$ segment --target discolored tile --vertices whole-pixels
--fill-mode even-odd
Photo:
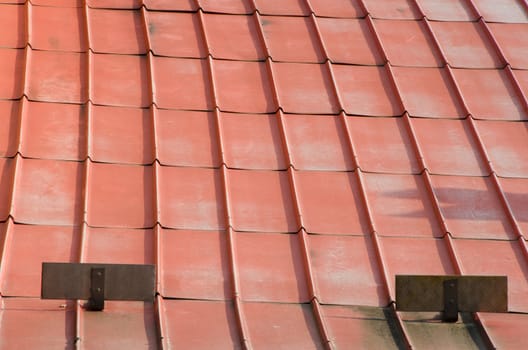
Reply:
[[[299,208],[304,224],[304,228],[310,233],[333,234],[351,234],[360,235],[368,233],[366,218],[360,196],[359,187],[354,173],[338,172],[318,172],[312,171],[308,172],[296,171],[294,177],[299,204]]]
[[[347,117],[346,119],[351,135],[354,146],[358,164],[362,171],[386,173],[400,173],[405,174],[418,173],[423,169],[420,169],[411,140],[404,122],[401,118],[383,118],[361,117]]]
[[[145,54],[147,50],[145,36],[145,30],[140,11],[88,9],[88,26],[90,38],[90,47],[94,52],[99,53],[130,54]],[[113,35],[107,35],[110,31]]]
[[[521,349],[528,346],[528,339],[524,336],[528,322],[528,315],[521,313],[479,313],[479,319],[485,328],[487,333],[495,345],[499,348]]]
[[[8,254],[4,256],[5,272],[2,280],[1,289],[3,296],[40,297],[41,289],[41,268],[42,262],[72,262],[78,259],[78,251],[80,235],[80,227],[29,225],[20,225],[10,224],[8,230],[11,237]]]
[[[24,100],[21,121],[20,151],[24,157],[36,158],[66,160],[84,160],[87,154],[86,145],[87,126],[86,123],[86,107],[82,105],[54,103],[47,103],[35,102]]]
[[[143,3],[147,9],[152,10],[161,10],[190,11],[196,11],[199,7],[198,3],[194,0],[143,0]]]
[[[268,232],[295,232],[299,229],[292,199],[292,195],[287,172],[264,171],[234,170],[227,170],[228,202],[233,228],[239,231]]]
[[[29,99],[33,100],[51,102],[74,103],[81,103],[86,102],[87,95],[86,72],[88,65],[87,54],[83,53],[74,53],[30,50],[28,52],[29,58],[28,76],[27,95]]]
[[[304,260],[301,252],[297,234],[236,233],[236,251],[241,292],[242,299],[246,301],[285,302],[308,302],[310,298],[306,285]]]
[[[204,27],[210,52],[214,58],[239,60],[262,60],[266,58],[267,53],[260,37],[256,16],[240,16],[217,14],[204,14]]]
[[[260,18],[264,40],[266,41],[266,45],[273,60],[277,62],[291,62],[320,63],[327,59],[324,55],[312,18],[306,17],[264,16]]]
[[[467,2],[463,2],[456,0],[417,0],[417,2],[424,14],[429,20],[446,21],[473,21],[477,19],[471,8],[471,7]]]
[[[165,342],[177,348],[200,349],[205,350],[213,348],[222,349],[232,349],[236,350],[242,348],[240,342],[236,324],[237,322],[232,303],[228,302],[209,301],[201,300],[179,300],[164,300],[160,310],[165,322],[163,322],[164,327],[161,331],[165,338]]]
[[[86,4],[91,8],[114,9],[137,9],[141,7],[141,0],[86,0]]]
[[[485,161],[480,153],[478,144],[469,124],[466,120],[426,119],[416,119],[412,118],[411,122],[427,168],[432,174],[455,175],[482,176],[489,175],[489,171]]]
[[[154,100],[158,108],[186,109],[195,110],[213,110],[213,106],[212,85],[210,79],[209,69],[206,60],[194,59],[170,58],[152,56],[153,72],[153,86]]]
[[[15,193],[13,200],[12,214],[16,222],[30,224],[59,225],[71,225],[80,224],[82,220],[83,197],[82,190],[84,178],[84,167],[82,163],[65,161],[25,159],[19,158],[17,166],[17,174],[14,185]]]
[[[445,234],[438,223],[430,195],[421,176],[415,175],[371,174],[367,172],[364,176],[366,196],[377,233],[387,236],[441,237]]]
[[[380,237],[380,248],[383,255],[383,260],[387,270],[387,277],[390,283],[389,287],[391,295],[391,299],[395,301],[395,275],[401,274],[422,275],[444,275],[455,274],[455,272],[446,243],[443,239],[405,237]]]
[[[453,73],[470,112],[474,118],[481,119],[510,120],[522,120],[527,119],[527,114],[523,107],[523,103],[506,72],[502,70],[480,70],[454,69]]]
[[[2,298],[2,307],[0,312],[0,316],[2,320],[2,327],[0,327],[0,337],[2,340],[2,346],[6,348],[17,349],[29,349],[33,348],[50,349],[56,348],[69,349],[74,347],[75,337],[75,327],[74,322],[75,316],[74,305],[72,301],[54,300],[42,300],[34,298]]]
[[[207,51],[201,31],[201,26],[198,14],[194,13],[168,12],[145,11],[145,15],[149,39],[152,51],[157,55],[164,56],[198,58],[206,57]]]
[[[336,0],[332,1],[320,0],[310,0],[310,4],[311,8],[316,16],[320,17],[341,18],[339,17],[348,18],[354,18],[363,17],[366,15],[363,10],[360,0]]]
[[[429,67],[437,67],[443,65],[441,57],[435,46],[433,39],[431,38],[424,21],[406,20],[392,21],[394,20],[374,20],[376,31],[390,63],[396,66]]]
[[[83,248],[84,256],[83,262],[90,263],[130,264],[155,264],[155,259],[154,255],[155,251],[154,233],[152,229],[145,230],[141,229],[105,228],[98,228],[85,226],[85,244]]]
[[[514,241],[484,240],[472,240],[460,239],[454,241],[454,249],[458,256],[463,273],[477,275],[506,275],[508,278],[508,311],[526,312],[528,308],[528,303],[525,296],[528,288],[528,281],[526,277],[528,274],[528,268],[525,258],[518,242]]]
[[[156,347],[159,341],[157,331],[157,316],[155,315],[154,304],[149,302],[135,301],[106,301],[104,312],[94,312],[80,308],[79,314],[79,318],[83,320],[78,329],[83,341],[83,347],[89,348],[100,347],[107,349],[130,349],[136,347],[140,344],[146,348],[152,348]]]
[[[158,109],[154,107],[154,115],[156,126],[155,130],[157,157],[161,164],[166,165],[186,166],[209,167],[216,167],[220,166],[218,139],[217,135],[215,115],[210,112],[182,111]]]
[[[154,160],[153,126],[151,110],[147,109],[114,107],[98,106],[91,106],[89,156],[94,161],[112,163],[147,164],[151,164]]]
[[[292,163],[296,170],[327,170],[340,171],[351,170],[354,168],[353,159],[350,149],[349,142],[339,116],[325,116],[293,115],[284,115],[283,120],[285,131],[285,135]]]
[[[365,7],[366,7],[370,15],[375,18],[392,19],[419,19],[420,15],[418,10],[411,0],[364,0]]]
[[[278,121],[277,115],[247,114],[241,114],[221,113],[220,118],[221,132],[223,143],[224,160],[227,166],[231,168],[246,169],[257,169],[278,170],[287,168]]]
[[[509,64],[515,69],[528,69],[528,35],[525,34],[528,32],[528,23],[518,24],[492,23],[487,23],[494,37],[497,41]]]
[[[162,226],[166,227],[184,229],[211,230],[225,229],[226,225],[223,186],[220,171],[215,169],[176,167],[160,167],[158,174],[159,219]]]
[[[431,27],[448,62],[452,67],[465,68],[498,68],[504,65],[488,37],[485,33],[480,22],[430,22]]]
[[[344,109],[347,114],[378,116],[393,116],[402,114],[400,103],[387,73],[384,67],[355,66],[347,65],[333,65],[332,68],[334,72],[337,87]]]
[[[388,297],[385,290],[373,244],[369,237],[308,235],[308,239],[311,262],[317,288],[316,293],[318,300],[325,304],[348,305],[360,305],[379,306],[388,304]]]
[[[384,60],[377,44],[373,33],[364,19],[350,19],[320,18],[316,17],[316,22],[320,31],[324,46],[330,60],[334,63],[341,63],[371,65],[380,65],[384,63]],[[324,2],[330,4],[334,2]]]
[[[526,205],[526,198],[528,198],[528,179],[517,179],[519,178],[512,179],[500,178],[499,181],[509,206],[517,223],[520,228],[525,239],[528,239],[528,208]]]
[[[255,4],[256,8],[260,14],[267,15],[290,16],[307,16],[310,14],[310,10],[308,7],[306,2],[302,0],[253,0]]]
[[[126,55],[98,54],[91,55],[91,75],[90,96],[93,103],[98,104],[116,106],[141,107],[148,107],[151,102],[148,78],[146,57]]]
[[[499,176],[528,178],[528,155],[526,152],[528,145],[528,123],[524,122],[481,121],[476,123],[481,138],[484,143],[487,153],[491,161],[493,168]]]
[[[434,118],[455,118],[464,117],[466,113],[456,93],[456,87],[451,81],[445,68],[438,69],[434,68],[406,67],[394,67],[393,70],[396,83],[401,94],[404,107],[411,116]]]
[[[5,221],[8,217],[10,213],[11,209],[11,201],[13,186],[16,159],[6,158],[0,158],[0,221]]]
[[[449,232],[456,238],[491,239],[511,239],[515,238],[497,193],[489,178],[478,177],[446,176],[432,175],[433,189],[440,206],[440,210],[446,222]]]
[[[271,113],[277,110],[269,74],[266,63],[256,62],[233,61],[221,60],[214,60],[212,65],[213,69],[213,78],[215,86],[216,100],[221,111],[248,113]]]
[[[24,66],[26,58],[25,49],[0,49],[0,76],[2,76],[2,82],[0,85],[0,99],[19,99],[23,94],[23,82]]]
[[[20,112],[21,105],[19,101],[9,101],[0,101],[0,157],[13,157],[18,150],[18,142],[19,144],[18,136],[20,125]]]
[[[226,13],[231,14],[249,14],[254,10],[250,0],[197,0],[198,3],[201,9],[206,12]]]
[[[88,50],[86,27],[83,8],[66,7],[30,6],[30,10],[32,22],[31,31],[29,34],[29,42],[33,49],[57,51],[84,52]]]
[[[93,163],[89,162],[88,167],[87,192],[87,222],[90,226],[103,227],[144,228],[152,227],[155,222],[153,171],[152,166],[145,166],[110,164]]]
[[[247,324],[252,343],[255,348],[267,347],[276,348],[319,349],[324,349],[323,344],[319,334],[318,327],[313,315],[310,305],[303,304],[261,303],[246,303],[244,307],[247,320]]]
[[[173,230],[161,229],[160,236],[161,241],[160,245],[161,249],[160,263],[161,267],[161,276],[159,276],[161,287],[160,293],[165,297],[212,300],[224,300],[232,298],[231,281],[232,277],[229,271],[228,256],[228,249],[225,232],[207,231]]]
[[[0,4],[0,47],[9,48],[23,48],[26,44],[26,11],[24,5],[4,4]]]
[[[487,22],[500,22],[523,23],[528,23],[528,16],[526,8],[521,1],[517,0],[473,0],[474,3],[479,12]]]
[[[334,114],[339,112],[339,108],[330,76],[326,66],[318,64],[278,63],[273,63],[272,66],[280,107],[287,113],[326,114]]]
[[[345,348],[351,344],[360,348],[369,349],[397,349],[402,347],[400,338],[392,333],[390,319],[386,318],[388,313],[387,309],[366,307],[348,307],[336,305],[323,305],[322,307],[324,320],[334,344],[339,348]]]

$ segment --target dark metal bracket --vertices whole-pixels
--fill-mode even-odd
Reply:
[[[91,284],[90,289],[91,295],[88,301],[87,305],[87,309],[94,311],[100,311],[104,309],[104,302],[105,280],[105,268],[91,268]]]
[[[458,280],[454,279],[451,279],[443,281],[444,307],[442,320],[445,322],[454,322],[458,321],[458,312],[459,314],[458,305]]]
[[[396,310],[401,311],[413,311],[417,312],[428,311],[435,311],[442,312],[442,322],[456,322],[460,312],[508,312],[508,299],[507,276],[492,276],[422,275],[396,275]]]
[[[106,300],[137,300],[153,302],[155,295],[155,265],[115,264],[62,263],[51,263],[45,262],[42,267],[41,299],[66,299],[87,300],[85,306],[87,310],[100,311],[104,309]]]

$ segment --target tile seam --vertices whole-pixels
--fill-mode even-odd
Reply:
[[[228,173],[224,157],[223,140],[223,136],[221,130],[221,125],[220,110],[218,106],[217,92],[217,88],[215,84],[214,73],[212,58],[204,23],[204,16],[202,10],[198,9],[198,19],[207,54],[207,60],[208,74],[210,81],[211,96],[215,120],[215,128],[217,139],[217,144],[220,161],[220,173],[224,205],[224,213],[227,227],[225,229],[229,268],[231,276],[232,300],[237,325],[240,344],[243,349],[249,350],[253,349],[244,308],[244,304],[241,296],[240,281],[238,271],[238,264],[236,248],[236,237],[232,227],[231,210],[231,205],[228,181]],[[195,0],[199,8],[199,0]]]
[[[282,117],[283,111],[280,101],[276,79],[270,56],[270,52],[265,40],[261,21],[259,15],[257,15],[257,31],[265,46],[266,53],[268,54],[267,67],[273,95],[279,109],[276,116],[282,143],[282,151],[286,161],[289,165],[287,170],[288,176],[288,180],[290,187],[289,191],[296,215],[297,224],[300,228],[297,235],[299,248],[303,257],[304,277],[304,281],[309,292],[312,306],[312,314],[317,324],[318,331],[324,346],[328,349],[333,349],[334,345],[330,338],[328,328],[320,311],[319,304],[316,294],[316,286],[311,264],[309,254],[302,216],[300,209],[300,205],[291,157],[287,141],[284,122]],[[254,7],[256,7],[254,0],[250,0]],[[321,42],[320,36],[318,35],[319,42]],[[315,27],[316,33],[318,34],[317,28]],[[326,53],[322,47],[326,57]]]
[[[155,322],[156,344],[159,349],[164,349],[164,344],[163,340],[165,337],[163,332],[166,330],[162,312],[162,308],[161,283],[162,274],[161,261],[161,241],[160,216],[159,210],[160,206],[159,185],[159,161],[157,161],[157,145],[158,143],[156,129],[156,118],[154,100],[154,77],[152,57],[152,48],[150,34],[148,28],[148,23],[145,12],[144,1],[142,0],[139,12],[141,20],[146,49],[146,66],[150,104],[149,105],[149,112],[151,133],[150,136],[152,141],[150,153],[154,159],[151,171],[153,176],[151,190],[154,196],[152,212],[154,218],[153,241],[153,254],[156,273],[156,286],[155,290],[156,296],[153,311]],[[142,89],[146,88],[143,85]]]

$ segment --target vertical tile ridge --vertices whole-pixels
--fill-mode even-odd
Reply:
[[[480,21],[476,22],[481,24],[480,25],[485,35],[488,39],[495,50],[495,52],[500,60],[501,60],[503,65],[501,68],[506,67],[504,66],[509,66],[510,64],[507,58],[491,30],[487,24],[481,16]]]
[[[238,270],[238,265],[235,242],[236,238],[232,225],[230,196],[229,191],[227,166],[225,160],[225,155],[223,147],[224,143],[221,128],[221,123],[220,110],[217,103],[217,97],[218,93],[215,83],[214,74],[213,59],[205,32],[203,13],[201,9],[198,10],[200,24],[207,52],[207,64],[209,76],[211,84],[210,88],[211,90],[212,101],[215,124],[215,129],[218,142],[217,141],[218,152],[220,159],[220,173],[225,211],[224,213],[227,227],[225,231],[226,237],[229,268],[231,276],[231,280],[233,304],[237,325],[240,343],[243,348],[248,350],[252,349],[251,341],[245,315],[243,302],[241,298]]]
[[[24,5],[26,10],[25,14],[26,18],[26,24],[27,28],[26,33],[26,47],[28,47],[32,48],[32,41],[33,27],[31,23],[32,23],[33,17],[33,7],[34,5],[30,2],[32,1],[26,1],[25,5]]]
[[[472,11],[476,18],[474,22],[477,22],[481,19],[479,18],[483,18],[483,17],[473,0],[465,0],[466,2],[469,6],[469,10]]]
[[[427,166],[425,161],[424,154],[419,144],[417,136],[413,126],[408,112],[404,112],[402,118],[409,137],[414,151],[415,156],[417,160],[421,171],[427,170]]]
[[[317,36],[317,41],[320,49],[324,57],[325,62],[330,60],[328,53],[328,50],[322,37],[320,28],[316,20],[316,17],[311,6],[308,1],[309,0],[305,0],[307,1],[307,5],[311,13],[310,15],[311,21],[311,23],[314,29]]]
[[[255,10],[254,14],[252,16],[256,25],[257,30],[259,39],[261,43],[265,50],[267,58],[271,58],[270,50],[265,39],[264,31],[263,31],[261,19],[261,15],[258,10]],[[256,9],[257,8],[255,2],[255,0],[249,0],[254,8]]]
[[[440,58],[443,64],[443,67],[450,64],[448,63],[447,57],[432,27],[428,18],[424,15],[423,20],[425,24],[425,26],[430,38],[431,38],[434,45],[434,46],[440,55]],[[417,4],[417,0],[413,0],[416,2]]]
[[[312,306],[312,313],[317,324],[320,337],[326,349],[334,349],[335,345],[332,342],[326,324],[319,307],[316,292],[315,279],[310,259],[307,239],[302,214],[300,208],[300,200],[298,196],[298,187],[295,180],[294,171],[287,140],[286,129],[284,123],[284,115],[280,101],[275,75],[268,47],[266,44],[265,48],[267,53],[266,63],[273,94],[276,104],[279,109],[276,115],[282,143],[282,150],[286,161],[289,165],[287,171],[290,188],[290,194],[296,215],[297,226],[301,229],[297,232],[299,247],[303,258],[304,276],[305,282],[309,292]],[[258,30],[263,41],[265,43],[262,25],[260,19],[260,14],[256,11],[258,26]],[[315,28],[321,48],[325,57],[328,57],[317,27]],[[312,14],[312,20],[315,27],[315,22]]]
[[[465,99],[463,95],[460,87],[456,79],[454,74],[453,69],[449,64],[446,64],[445,68],[450,82],[454,88],[457,97],[458,97],[459,101],[458,101],[463,109],[466,117],[468,117],[472,118],[471,112]]]
[[[0,296],[3,296],[3,289],[5,278],[6,271],[7,262],[6,264],[7,259],[7,255],[10,253],[10,249],[12,240],[12,227],[14,224],[12,217],[8,217],[5,222],[5,226],[4,239],[2,243],[0,261]]]
[[[380,54],[381,52],[382,57],[385,62],[385,64],[390,64],[390,62],[388,58],[387,52],[383,45],[380,37],[376,28],[375,27],[374,20],[369,12],[365,17],[366,22],[368,27],[371,32],[373,37],[376,42],[376,46],[378,47]]]
[[[512,83],[515,90],[518,96],[521,100],[526,117],[528,118],[528,91],[525,95],[522,88],[513,71],[512,67],[508,64],[504,69],[508,77]]]
[[[515,236],[513,239],[516,240],[520,239],[523,241],[522,231],[517,221],[503,189],[497,175],[494,171],[490,176],[494,188],[497,193],[502,206],[511,227]],[[521,249],[528,258],[528,251],[526,245],[521,245]]]
[[[152,189],[154,198],[152,211],[155,219],[155,224],[153,229],[154,251],[153,253],[156,272],[156,282],[155,292],[157,296],[155,300],[153,313],[155,320],[155,328],[157,339],[157,344],[158,348],[163,349],[163,345],[162,341],[163,337],[164,323],[162,319],[161,309],[159,303],[162,298],[160,286],[161,284],[161,247],[159,210],[160,206],[159,199],[159,170],[160,164],[157,158],[157,146],[154,98],[153,61],[152,60],[152,49],[146,14],[146,8],[143,1],[141,1],[140,15],[142,20],[144,36],[146,42],[145,45],[147,49],[146,56],[146,66],[148,83],[148,87],[142,86],[143,89],[148,88],[150,98],[149,109],[152,143],[152,148],[150,153],[154,158],[153,164],[145,167],[151,167],[151,171],[153,175]]]
[[[154,304],[155,312],[159,316],[157,322],[158,332],[159,336],[157,346],[160,349],[170,349],[170,345],[164,336],[168,331],[167,328],[167,324],[164,311],[165,309],[164,302],[164,298],[158,293],[156,295]]]
[[[347,143],[347,147],[350,152],[352,156],[353,170],[357,172],[360,168],[359,162],[359,158],[358,154],[356,150],[356,146],[352,137],[352,133],[349,124],[348,125],[346,113],[343,111],[339,114],[338,118],[340,122],[346,137]]]
[[[298,192],[294,174],[294,169],[291,160],[283,117],[284,117],[283,111],[279,109],[277,113],[277,121],[282,143],[281,148],[286,160],[289,165],[287,171],[290,188],[290,194],[296,215],[297,224],[300,229],[297,234],[299,247],[303,258],[304,276],[305,282],[309,292],[311,301],[313,308],[313,315],[318,327],[319,334],[323,343],[327,349],[335,348],[330,339],[329,333],[322,315],[315,306],[318,304],[315,284],[315,280],[309,255],[309,251],[306,236],[302,214],[300,208],[300,201],[298,197]],[[274,97],[278,102],[278,96],[276,88],[275,78],[271,64],[271,59],[269,58],[265,61],[269,64],[270,81],[273,86]]]
[[[82,17],[84,21],[86,37],[87,49],[86,56],[87,54],[86,65],[87,63],[86,75],[83,80],[87,86],[85,90],[87,95],[85,107],[81,109],[86,119],[86,136],[85,140],[86,154],[85,160],[83,166],[83,174],[82,193],[83,203],[80,210],[82,210],[82,223],[79,234],[78,262],[84,262],[85,258],[85,251],[88,220],[88,209],[89,191],[88,187],[90,172],[90,154],[92,131],[91,133],[92,124],[91,83],[91,70],[93,57],[90,48],[90,37],[87,0],[84,0],[82,10]],[[75,310],[75,338],[74,343],[76,348],[80,347],[79,342],[83,341],[83,316],[82,318],[83,308],[81,303],[77,300]]]

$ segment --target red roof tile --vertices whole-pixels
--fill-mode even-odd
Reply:
[[[207,167],[216,167],[219,165],[218,138],[216,130],[216,119],[213,113],[209,112],[169,110],[154,108],[155,133],[156,147],[156,159],[164,165]]]
[[[29,5],[29,14],[33,24],[31,27],[28,40],[32,48],[40,50],[79,52],[85,52],[88,48],[86,28],[84,21],[84,12],[82,8],[66,7],[57,7],[37,6]],[[24,7],[20,6],[21,10]]]
[[[222,59],[245,60],[262,60],[266,58],[266,49],[262,46],[258,26],[259,28],[258,20],[256,15],[248,16],[235,16],[220,14],[204,14],[202,18],[210,53],[215,58]]]
[[[527,120],[528,112],[527,0],[330,0],[31,0],[3,0],[0,11],[0,340],[6,348],[227,348],[528,348],[523,332],[527,310],[528,216]],[[457,323],[437,323],[432,313],[399,312],[395,294],[395,274],[508,275],[509,314],[464,314]],[[103,312],[87,311],[83,301],[40,300],[42,262],[155,264],[155,302],[107,301]]]

